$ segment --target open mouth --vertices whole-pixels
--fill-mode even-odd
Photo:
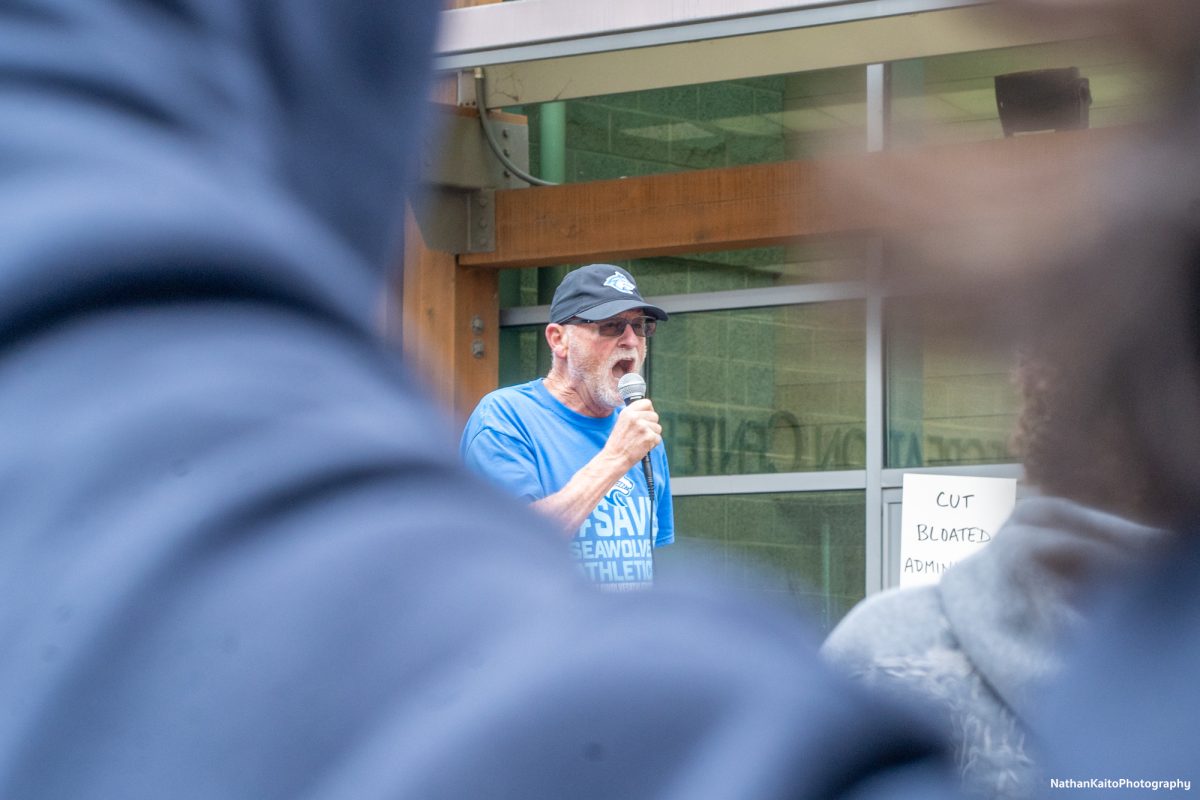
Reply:
[[[624,375],[634,371],[635,365],[635,360],[631,358],[617,360],[614,364],[612,370],[614,375],[619,379]]]

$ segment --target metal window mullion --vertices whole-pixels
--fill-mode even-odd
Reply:
[[[865,593],[869,595],[882,590],[886,584],[885,570],[887,562],[883,515],[883,474],[886,430],[883,296],[879,288],[883,265],[884,251],[882,239],[875,238],[869,248],[867,263],[869,289],[865,305],[865,472]],[[885,149],[888,112],[887,83],[887,65],[871,64],[866,67],[867,101],[867,151],[876,152]]]
[[[724,495],[743,494],[823,492],[864,490],[866,483],[864,470],[842,470],[838,471],[821,471],[677,477],[671,477],[672,496]]]
[[[1024,481],[1024,469],[1020,463],[991,463],[993,464],[952,465],[929,467],[915,467],[884,469],[882,473],[882,485],[884,489],[896,489],[902,487],[904,474],[914,473],[974,477],[1014,478],[1020,481]]]
[[[863,282],[832,282],[824,283],[661,296],[645,298],[670,313],[687,313],[699,311],[714,311],[792,305],[800,305],[864,299],[868,294]],[[544,324],[549,321],[549,305],[502,309],[500,315],[500,327]]]

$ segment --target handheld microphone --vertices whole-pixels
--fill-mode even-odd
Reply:
[[[647,485],[649,497],[649,515],[648,524],[649,552],[652,568],[654,561],[655,531],[656,508],[653,475],[649,451],[642,460],[642,465]],[[617,389],[626,406],[646,397],[646,383],[642,376],[634,371],[624,375],[619,379]]]
[[[617,390],[627,406],[635,401],[646,398],[646,384],[642,376],[635,372],[631,372],[622,376],[618,381]],[[650,456],[648,452],[642,462],[643,468],[652,503],[654,496],[654,485]]]

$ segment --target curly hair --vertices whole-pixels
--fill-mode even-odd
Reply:
[[[1116,407],[1103,397],[1087,396],[1078,389],[1084,384],[1065,361],[1038,350],[1036,354],[1026,350],[1020,356],[1014,376],[1021,395],[1021,408],[1012,438],[1013,449],[1022,459],[1027,481],[1047,493],[1143,521],[1150,516],[1148,506],[1152,494],[1145,471],[1138,466],[1140,450],[1128,423]]]

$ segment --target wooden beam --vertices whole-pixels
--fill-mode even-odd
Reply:
[[[482,396],[496,387],[498,379],[499,320],[498,273],[494,271],[456,267],[454,254],[431,249],[422,236],[411,209],[406,209],[403,278],[394,291],[400,295],[400,301],[391,305],[400,309],[399,320],[390,320],[393,329],[399,324],[405,356],[413,369],[461,423]]]
[[[404,221],[404,249],[402,266],[390,287],[383,328],[391,339],[400,341],[410,366],[458,421],[463,422],[482,396],[495,388],[498,380],[499,318],[498,273],[493,270],[458,267],[453,253],[436,250],[423,235],[410,206],[406,207]],[[476,116],[476,110],[454,107],[456,88],[452,79],[431,86],[431,99],[436,105],[435,113]],[[513,124],[525,124],[525,117],[495,112],[491,116]],[[462,4],[479,4],[498,0],[454,0]]]
[[[969,144],[811,161],[795,161],[554,186],[504,190],[496,192],[496,251],[458,255],[459,266],[481,268],[532,267],[774,245],[814,237],[943,224],[1009,211],[1015,202],[1026,208],[1051,188],[1056,192],[1083,192],[1083,183],[1094,177],[1109,149],[1123,139],[1124,131],[1108,129],[1031,135]]]
[[[457,418],[463,423],[482,397],[497,387],[499,378],[499,288],[498,273],[491,270],[461,267],[455,270],[455,323],[458,339],[454,363],[455,407]]]

